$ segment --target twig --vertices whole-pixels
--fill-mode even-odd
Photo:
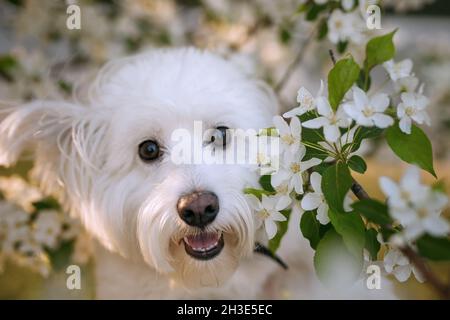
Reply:
[[[334,66],[336,63],[336,61],[334,53],[332,49],[329,49],[329,54],[331,59],[333,63]]]
[[[450,299],[450,287],[440,281],[436,275],[432,272],[420,256],[408,245],[405,245],[399,249],[410,261],[419,271],[424,278],[439,294],[443,299]],[[357,181],[353,179],[353,183],[351,187],[352,191],[358,199],[370,199],[370,197],[364,189]]]
[[[358,199],[370,199],[369,195],[367,193],[360,184],[353,179],[353,183],[351,187],[352,192],[353,192]]]
[[[318,28],[314,27],[313,28],[313,29],[309,35],[304,41],[301,48],[292,62],[288,67],[283,75],[277,84],[275,85],[274,90],[276,94],[279,94],[282,89],[292,75],[292,74],[297,68],[303,59],[307,50],[315,35],[315,30]]]
[[[403,246],[405,247],[400,248],[401,252],[410,260],[419,271],[420,273],[435,290],[440,294],[443,299],[450,299],[450,287],[441,282],[436,276],[428,267],[420,257],[415,252],[412,248],[408,246]]]

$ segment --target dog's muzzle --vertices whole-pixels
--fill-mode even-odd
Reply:
[[[201,192],[194,192],[180,197],[177,204],[177,209],[179,216],[187,225],[198,228],[198,232],[187,236],[182,239],[187,254],[196,259],[203,260],[208,260],[213,258],[221,252],[224,246],[224,240],[221,232],[207,232],[203,230],[207,225],[213,222],[219,211],[219,202],[218,198],[214,193],[207,191],[203,191]]]

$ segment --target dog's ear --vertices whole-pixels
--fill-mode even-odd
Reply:
[[[11,166],[17,161],[24,150],[31,150],[34,154],[35,165],[37,177],[51,192],[55,184],[76,184],[77,177],[81,175],[83,170],[94,170],[102,166],[101,151],[101,140],[105,134],[107,122],[102,119],[101,115],[92,108],[66,102],[48,101],[37,101],[26,104],[12,107],[4,106],[0,107],[0,165]],[[75,190],[70,191],[79,191],[81,186],[72,185]]]

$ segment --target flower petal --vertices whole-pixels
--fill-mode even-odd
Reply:
[[[322,193],[321,187],[321,183],[322,177],[319,173],[316,172],[312,172],[310,176],[310,183],[313,189],[316,193]]]
[[[317,158],[313,158],[306,161],[302,162],[301,163],[301,172],[303,172],[314,166],[315,166],[321,163],[322,161],[319,159]]]
[[[383,176],[379,178],[379,184],[381,188],[382,191],[386,197],[395,196],[397,196],[398,195],[400,191],[398,186],[392,179]]]
[[[319,117],[314,119],[301,123],[303,124],[301,125],[306,128],[316,129],[320,128],[329,123],[329,121],[327,118],[323,117]]]
[[[246,199],[251,208],[257,211],[261,210],[262,208],[261,202],[259,200],[255,195],[250,194],[246,194]]]
[[[393,118],[387,115],[378,113],[372,116],[372,120],[373,120],[375,125],[380,128],[386,128],[392,125],[394,122]]]
[[[325,139],[329,142],[333,142],[331,143],[337,142],[340,136],[340,131],[337,125],[325,125],[324,127],[324,131]]]
[[[358,110],[363,110],[369,103],[368,98],[366,94],[363,90],[358,87],[355,86],[353,89],[353,98],[355,106]]]
[[[262,197],[261,204],[262,202],[262,207],[269,210],[274,208],[275,206],[275,204],[274,197],[269,197],[263,194]]]
[[[290,129],[291,133],[294,138],[300,138],[301,136],[301,125],[300,121],[298,117],[293,117],[290,121]]]
[[[389,105],[389,98],[386,94],[382,93],[377,93],[379,94],[375,94],[371,99],[370,104],[376,112],[384,112]]]
[[[332,109],[327,98],[323,97],[318,97],[317,100],[317,109],[319,114],[323,116],[328,117],[333,114],[333,110]]]
[[[271,211],[270,217],[272,220],[277,221],[286,221],[287,219],[284,215],[279,212],[275,211],[273,211],[272,213]]]
[[[437,237],[441,236],[445,236],[449,231],[450,230],[448,222],[444,219],[440,217],[429,217],[423,220],[423,225],[425,230],[432,235]]]
[[[270,219],[266,219],[264,222],[266,232],[269,240],[273,238],[276,235],[277,231],[277,227],[276,223],[272,220]]]
[[[399,282],[404,282],[409,279],[412,270],[410,265],[407,265],[403,266],[398,266],[394,268],[393,273],[396,278]]]
[[[280,135],[283,135],[290,134],[290,128],[285,120],[280,116],[274,116],[273,118],[273,122],[277,130],[278,128]]]
[[[290,118],[295,117],[299,115],[301,115],[306,112],[304,108],[302,107],[297,107],[283,114],[283,117],[286,118]]]
[[[322,203],[318,208],[317,213],[317,220],[323,225],[325,225],[329,223],[330,221],[328,214],[328,210],[329,208],[327,204],[326,203]]]
[[[410,134],[411,132],[411,128],[412,122],[410,117],[406,116],[404,117],[402,117],[399,122],[399,126],[402,132],[407,133],[405,134]]]
[[[319,207],[322,202],[322,198],[320,194],[314,193],[308,193],[306,194],[305,194],[301,202],[301,207],[305,210],[310,211],[308,210],[313,210]]]
[[[275,206],[275,209],[278,211],[286,209],[291,203],[292,201],[290,197],[286,195],[284,196],[280,196],[280,197]]]

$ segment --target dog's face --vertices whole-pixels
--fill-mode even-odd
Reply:
[[[31,104],[11,113],[0,125],[0,162],[8,164],[13,162],[25,145],[5,138],[20,135],[24,141],[36,139],[36,175],[46,188],[52,191],[56,183],[60,184],[64,200],[73,211],[80,216],[89,231],[98,237],[105,246],[127,257],[141,259],[161,272],[170,274],[190,287],[220,285],[232,275],[242,257],[253,252],[256,221],[243,196],[242,189],[257,184],[258,174],[243,165],[233,164],[175,163],[171,157],[178,143],[173,137],[174,132],[181,129],[195,139],[194,121],[201,122],[203,139],[202,148],[208,148],[218,134],[226,135],[226,129],[268,128],[276,107],[274,101],[265,89],[220,58],[194,50],[155,51],[155,52],[125,60],[107,67],[98,80],[89,107],[51,102]],[[230,148],[226,139],[215,147]],[[212,132],[215,138],[208,138],[208,132]]]

